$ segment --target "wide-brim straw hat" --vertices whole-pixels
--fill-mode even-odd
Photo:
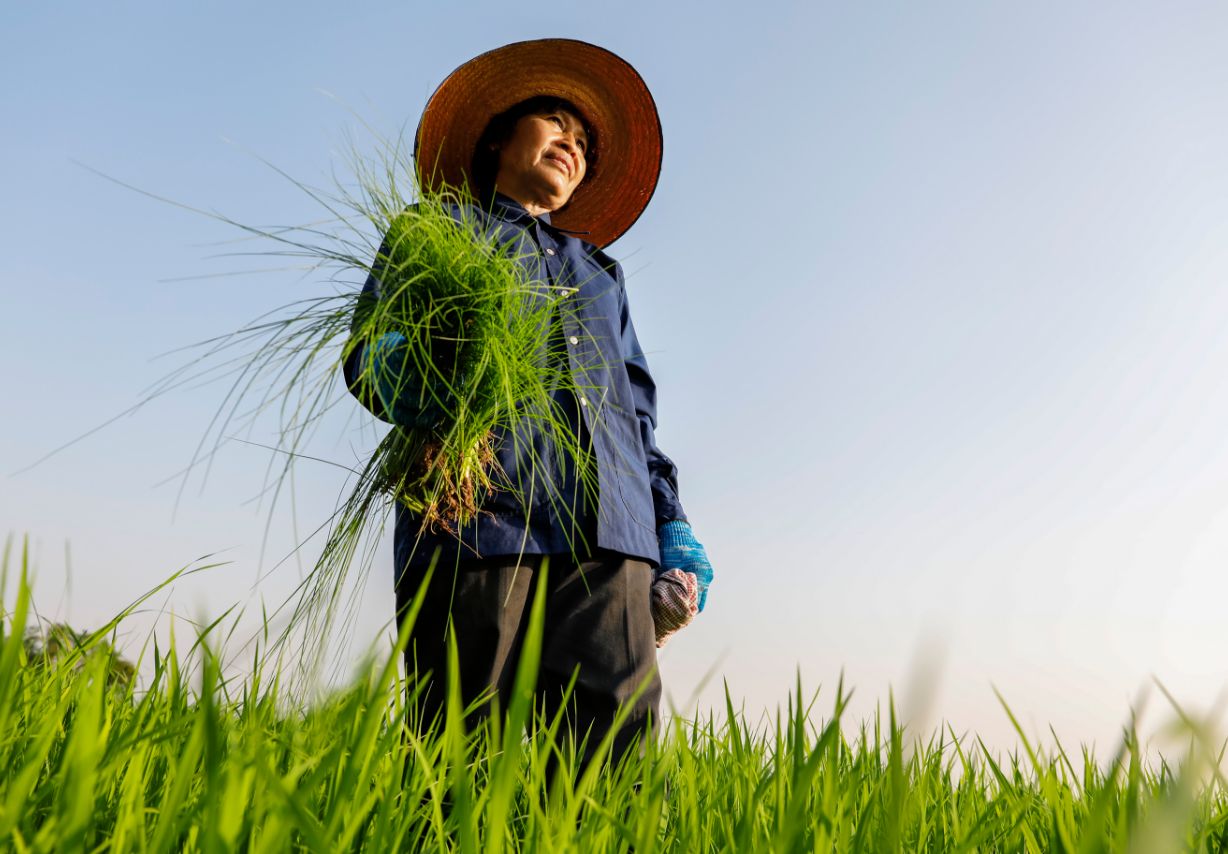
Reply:
[[[590,43],[569,39],[543,39],[509,44],[473,58],[453,71],[430,97],[419,123],[415,141],[415,158],[423,185],[429,189],[468,186],[475,147],[490,119],[522,101],[537,96],[560,97],[573,103],[596,133],[599,165],[580,185],[565,208],[550,215],[554,226],[573,232],[600,248],[620,237],[639,218],[655,190],[661,166],[663,140],[657,108],[648,87],[632,66],[616,54]]]

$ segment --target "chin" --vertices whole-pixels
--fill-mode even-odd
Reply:
[[[546,197],[552,200],[561,200],[564,202],[570,197],[571,191],[565,186],[561,187],[556,184],[550,184],[545,188],[545,193]]]
[[[544,196],[542,204],[552,211],[557,210],[567,204],[571,197],[571,192],[550,192]]]

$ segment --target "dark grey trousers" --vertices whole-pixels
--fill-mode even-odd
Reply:
[[[658,712],[661,691],[650,602],[651,566],[612,552],[602,551],[580,562],[568,556],[553,556],[548,561],[543,646],[538,682],[538,704],[551,716],[560,711],[565,689],[577,675],[565,712],[569,729],[579,742],[587,736],[588,742],[580,764],[587,765],[593,750],[609,731],[620,708],[630,705],[626,722],[615,737],[612,752],[615,761],[649,737]],[[507,709],[532,605],[541,577],[542,556],[530,555],[463,561],[456,567],[437,567],[406,649],[407,671],[429,680],[421,706],[426,721],[442,712],[447,694],[447,630],[454,626],[459,654],[460,695],[465,706],[492,690],[502,709]],[[404,614],[421,580],[407,573],[397,586],[398,614]],[[471,717],[471,725],[490,711],[488,704]]]

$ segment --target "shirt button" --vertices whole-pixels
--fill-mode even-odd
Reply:
[[[573,345],[577,345],[579,340],[577,336],[572,336],[568,338],[569,343]]]
[[[580,397],[580,405],[583,407],[587,407],[588,404],[586,399],[584,397]]]
[[[554,256],[556,253],[554,249],[552,248],[546,248],[545,251],[547,255]]]

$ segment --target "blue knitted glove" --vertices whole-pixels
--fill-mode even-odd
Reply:
[[[705,605],[707,591],[714,577],[714,572],[703,546],[695,537],[689,524],[683,521],[676,520],[662,524],[658,530],[662,571],[673,569],[680,569],[695,576],[699,593],[698,608],[701,612]]]
[[[390,332],[383,335],[364,350],[363,363],[373,377],[375,390],[384,411],[392,422],[404,428],[430,429],[444,419],[444,412],[439,403],[440,389],[417,373],[409,359],[407,337],[401,332]]]

